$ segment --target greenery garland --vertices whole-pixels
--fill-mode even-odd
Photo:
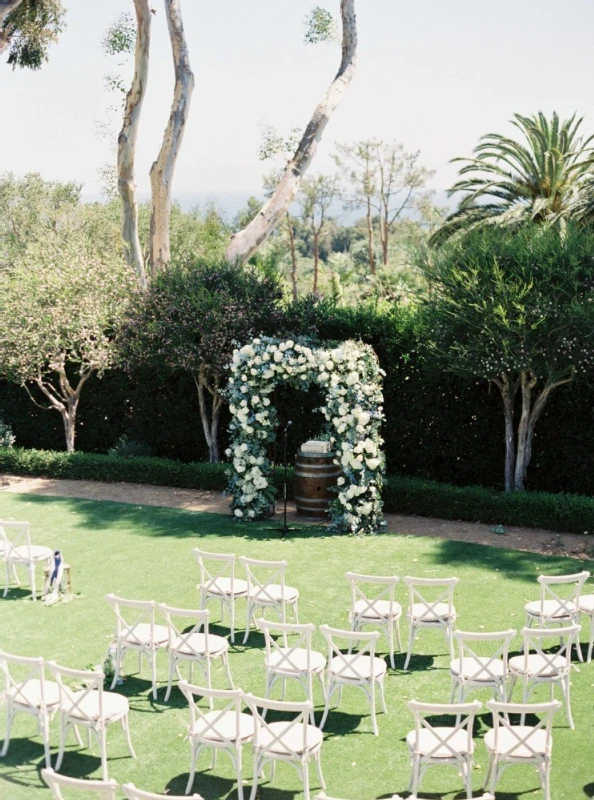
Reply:
[[[235,519],[242,521],[264,518],[267,514],[276,494],[271,478],[272,466],[267,456],[267,444],[276,439],[277,413],[269,398],[278,383],[285,382],[301,390],[313,383],[323,388],[326,393],[325,405],[320,409],[326,421],[325,434],[335,454],[334,463],[341,466],[344,477],[339,478],[337,498],[330,503],[331,530],[359,534],[376,532],[383,523],[381,493],[385,466],[380,429],[383,419],[382,371],[372,347],[351,340],[327,347],[311,347],[307,342],[260,337],[234,351],[230,368],[230,380],[225,392],[230,404],[232,419],[229,428],[231,443],[226,453],[233,463],[228,490],[233,497],[232,508]]]

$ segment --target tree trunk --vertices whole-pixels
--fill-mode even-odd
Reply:
[[[368,236],[368,256],[370,268],[370,274],[374,277],[376,273],[375,250],[373,223],[370,197],[367,197],[367,212],[366,216],[367,220]]]
[[[313,295],[317,294],[318,290],[319,274],[319,233],[314,233],[313,245],[314,265]]]
[[[515,397],[518,385],[516,381],[511,381],[506,373],[502,373],[501,380],[497,379],[493,381],[500,391],[503,400],[505,425],[505,491],[512,491],[514,487],[515,438],[514,421],[514,409]]]
[[[8,30],[2,30],[6,17],[19,6],[22,0],[0,0],[0,55],[9,48],[10,38],[13,28],[9,26]]]
[[[340,67],[336,76],[314,113],[306,129],[294,155],[287,165],[273,193],[253,220],[232,238],[226,254],[228,260],[234,262],[244,262],[253,255],[278,225],[298,190],[301,179],[311,164],[324,131],[331,117],[353,77],[356,67],[357,35],[355,9],[355,0],[341,0],[342,38],[342,57]]]
[[[74,452],[75,448],[76,424],[76,417],[78,402],[78,397],[76,400],[66,406],[62,414],[65,432],[66,448],[67,452]]]
[[[150,174],[152,201],[152,207],[150,229],[150,258],[151,272],[153,276],[167,267],[170,261],[170,233],[171,189],[176,160],[181,146],[194,84],[194,77],[190,67],[189,54],[183,26],[180,4],[180,0],[165,0],[165,8],[174,63],[175,79],[174,95],[170,116],[158,157],[151,167]]]
[[[192,374],[197,387],[200,413],[203,430],[209,453],[209,463],[220,463],[220,454],[218,442],[218,432],[220,417],[224,402],[220,392],[220,378],[215,376],[211,386],[209,383],[209,369],[204,365],[197,374]],[[211,395],[212,399],[209,410],[207,392]]]
[[[123,124],[118,139],[118,188],[122,203],[122,236],[127,263],[133,268],[142,289],[147,289],[146,270],[138,233],[138,211],[135,175],[135,154],[141,110],[145,94],[148,77],[150,38],[152,14],[149,0],[134,0],[137,24],[135,55],[134,77],[126,98]]]
[[[87,380],[94,374],[95,369],[91,368],[81,374],[76,388],[72,388],[65,370],[65,357],[60,367],[56,370],[58,377],[59,390],[50,382],[42,378],[41,374],[33,381],[49,401],[52,407],[62,415],[65,433],[66,448],[67,452],[73,452],[75,448],[76,424],[77,409],[82,389]]]
[[[569,376],[546,384],[532,405],[532,391],[537,382],[537,378],[532,374],[522,373],[522,414],[518,431],[518,449],[516,459],[514,490],[520,491],[524,490],[526,474],[531,458],[534,433],[536,424],[554,389],[562,385],[573,381],[574,373]],[[526,400],[523,398],[526,393]]]
[[[297,269],[297,261],[295,241],[293,225],[289,214],[287,212],[286,219],[289,237],[291,260],[291,277],[293,301],[298,301]]]
[[[380,226],[381,231],[382,249],[382,253],[383,265],[386,267],[388,264],[389,236],[389,227],[388,220],[384,218]],[[380,214],[380,221],[381,219],[381,212]]]

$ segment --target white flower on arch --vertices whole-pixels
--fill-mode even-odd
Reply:
[[[339,483],[337,498],[330,503],[331,529],[343,532],[368,533],[377,531],[382,522],[380,497],[385,464],[379,430],[383,419],[382,372],[372,347],[350,340],[333,347],[312,347],[303,342],[284,341],[268,337],[259,337],[234,352],[230,368],[230,379],[226,392],[232,417],[230,426],[231,442],[226,454],[234,460],[228,491],[233,495],[233,517],[240,521],[264,517],[273,499],[272,467],[267,457],[266,445],[276,438],[277,414],[268,397],[278,383],[285,382],[301,389],[312,383],[321,386],[326,392],[325,403],[321,410],[326,421],[326,434],[336,455],[335,461],[343,470],[344,480]]]

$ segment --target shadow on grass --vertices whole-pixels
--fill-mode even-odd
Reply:
[[[551,556],[478,544],[448,540],[440,540],[432,559],[440,565],[447,565],[450,569],[457,564],[497,570],[506,577],[534,583],[537,589],[536,578],[539,573],[535,570],[536,566],[543,565],[542,574],[563,574],[576,572],[582,569],[593,569],[594,561],[578,561],[574,558],[560,555]]]
[[[28,598],[31,602],[33,602],[30,588],[22,586],[10,586],[6,597],[3,596],[3,591],[0,595],[0,601],[6,602],[11,601],[21,601]],[[39,587],[37,587],[37,599],[35,602],[41,602],[41,595]]]
[[[583,787],[584,795],[588,798],[594,798],[594,782],[591,782]]]
[[[13,494],[10,499],[40,506],[59,505],[78,514],[81,518],[80,527],[96,530],[126,528],[140,535],[153,536],[173,536],[179,538],[186,538],[221,534],[221,526],[233,526],[232,531],[226,530],[227,534],[246,539],[289,541],[293,540],[337,536],[325,528],[309,524],[303,524],[298,531],[288,532],[282,539],[277,518],[256,522],[242,524],[234,523],[231,514],[227,515],[158,506],[137,505],[104,500],[91,500],[27,494]]]
[[[34,786],[37,788],[39,784],[44,784],[40,774],[41,770],[45,767],[45,751],[42,743],[28,738],[12,738],[10,742],[8,752],[0,761],[0,766],[2,770],[1,782],[11,783],[19,786],[30,787]],[[6,795],[3,795],[0,782],[0,796],[9,799],[8,789]]]

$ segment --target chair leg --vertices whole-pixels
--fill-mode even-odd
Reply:
[[[330,678],[330,680],[326,692],[326,699],[324,711],[322,718],[319,725],[319,729],[322,730],[324,727],[329,711],[331,699],[335,690],[336,686]]]
[[[115,661],[114,670],[114,674],[110,689],[113,690],[116,685],[121,673],[122,668],[122,664],[123,654],[119,643],[116,647]]]
[[[303,764],[303,774],[304,796],[304,800],[310,800],[309,774],[309,762],[306,758]]]
[[[136,756],[131,740],[129,726],[129,719],[127,714],[126,716],[122,718],[122,726],[125,733],[126,740],[128,748],[132,758],[136,758]]]
[[[392,621],[388,621],[389,631],[389,635],[390,657],[390,664],[392,669],[395,669],[394,650],[394,625]]]
[[[570,696],[570,675],[568,674],[565,679],[562,679],[560,683],[563,695],[564,695],[567,718],[568,718],[571,730],[575,729],[571,711]]]
[[[418,789],[420,781],[420,763],[419,758],[415,756],[413,759],[412,785],[411,790],[414,797],[418,794]]]
[[[373,732],[375,736],[378,736],[379,734],[376,717],[375,688],[375,682],[372,678],[370,689],[371,689],[370,694],[371,713],[372,721]]]
[[[169,668],[168,683],[166,692],[164,700],[166,702],[168,701],[172,690],[173,674],[174,669],[173,656],[171,650],[169,653]]]
[[[472,800],[472,766],[469,758],[464,766],[465,780],[466,786],[467,800]]]
[[[407,655],[404,666],[404,670],[408,669],[409,662],[412,654],[414,642],[415,629],[411,622],[410,628]]]
[[[236,768],[238,800],[243,800],[243,788],[242,765],[242,761],[241,744],[236,751]]]
[[[229,603],[230,619],[231,637],[230,637],[233,644],[235,641],[235,599],[231,595]]]
[[[326,784],[323,776],[321,762],[321,748],[315,756],[315,760],[318,777],[321,788],[324,790],[326,789]]]
[[[383,713],[388,713],[388,710],[386,705],[384,687],[384,682],[383,678],[379,680],[380,694],[381,699],[382,703],[382,707]]]
[[[7,753],[10,741],[11,733],[12,718],[13,716],[11,707],[7,707],[6,714],[6,732],[2,750],[0,753],[0,757],[4,757]]]
[[[295,624],[299,624],[298,609],[298,604],[296,599],[293,605],[293,606],[293,608],[294,620]]]
[[[44,743],[45,761],[46,768],[51,768],[50,742],[49,719],[46,712],[40,716],[40,724]]]
[[[28,566],[29,577],[32,597],[32,601],[36,601],[36,597],[35,574],[35,562],[30,562]]]
[[[102,778],[103,782],[108,780],[107,755],[106,728],[102,727],[98,732],[99,741],[100,741],[101,756]]]
[[[313,707],[314,703],[313,694],[313,676],[310,671],[307,676],[307,689],[308,695],[307,699],[312,703],[312,709],[310,713],[310,723],[315,726],[314,708]]]
[[[450,698],[450,704],[453,704],[455,702],[459,684],[457,680],[456,679],[452,677],[452,686]]]
[[[189,794],[192,788],[194,782],[196,765],[197,757],[199,748],[196,748],[195,744],[191,739],[191,760],[188,783],[186,784],[185,795]]]
[[[243,644],[246,645],[249,635],[250,631],[251,621],[253,610],[250,602],[248,599],[247,608],[247,613],[246,628],[245,635],[243,640]]]
[[[3,597],[7,596],[9,590],[10,576],[10,564],[7,559],[5,562],[5,587]]]
[[[223,661],[225,668],[230,688],[235,690],[235,688],[230,670],[229,660],[228,657],[228,653],[223,654]]]
[[[550,787],[550,775],[551,763],[549,759],[545,763],[543,773],[543,782],[544,800],[551,800]]]
[[[59,747],[59,751],[57,760],[54,766],[55,771],[59,772],[63,759],[64,755],[66,739],[67,727],[62,714],[60,714],[60,728]]]
[[[157,700],[157,666],[156,664],[157,652],[155,648],[151,653],[152,689],[153,700]]]
[[[591,662],[594,648],[594,612],[590,617],[590,636],[589,647],[588,651],[587,658],[588,663]]]
[[[256,798],[260,768],[259,761],[259,756],[256,750],[254,753],[254,763],[252,785],[252,789],[250,795],[250,800],[255,800]]]

